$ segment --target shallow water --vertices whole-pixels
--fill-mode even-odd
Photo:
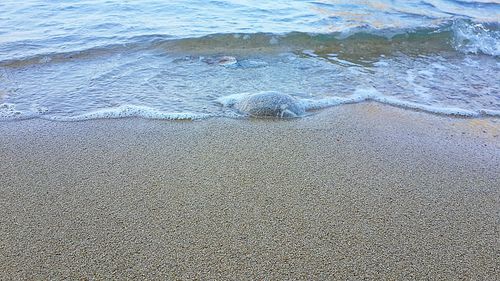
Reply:
[[[310,111],[341,104],[370,100],[434,113],[470,116],[500,116],[500,1],[365,1],[274,1],[267,4],[241,0],[223,1],[82,1],[41,1],[1,1],[0,6],[0,120],[39,118],[64,121],[135,116],[164,119],[202,118],[214,116],[238,117],[244,114],[224,105],[221,99],[235,94],[277,91],[291,95]]]

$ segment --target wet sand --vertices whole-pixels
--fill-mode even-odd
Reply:
[[[358,279],[397,280],[406,279],[457,280],[461,279],[500,280],[500,119],[466,119],[438,116],[371,103],[335,107],[305,118],[288,121],[216,119],[175,122],[135,119],[106,120],[66,123],[33,120],[0,123],[0,279],[56,280],[78,279],[255,280],[298,279],[307,280]]]

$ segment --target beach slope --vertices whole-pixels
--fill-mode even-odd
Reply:
[[[161,279],[176,280],[247,279],[260,280],[299,279],[306,280],[357,279],[397,280],[414,278],[444,280],[471,279],[494,280],[500,278],[500,124],[498,119],[464,119],[439,116],[370,103],[331,108],[308,117],[286,121],[215,119],[173,122],[137,119],[101,120],[68,123],[33,120],[0,123],[0,279]]]

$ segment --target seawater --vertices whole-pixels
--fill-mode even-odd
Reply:
[[[111,0],[61,1],[36,0],[18,1],[3,0],[0,4],[0,121],[36,118],[63,121],[136,116],[157,119],[192,119],[212,117],[243,117],[246,115],[223,104],[228,98],[266,91],[275,91],[291,95],[309,111],[349,103],[373,101],[431,113],[477,117],[482,116],[500,116],[500,2],[495,0],[370,1],[352,0],[250,1],[246,0],[204,1],[189,0],[159,1],[148,0],[126,1]]]

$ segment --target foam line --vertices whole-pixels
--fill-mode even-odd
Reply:
[[[358,103],[366,101],[373,101],[393,106],[410,109],[423,111],[435,114],[460,116],[469,117],[476,117],[487,116],[496,117],[500,116],[500,111],[483,109],[477,111],[453,107],[445,107],[422,104],[406,101],[404,101],[391,97],[384,96],[374,89],[358,89],[353,95],[346,97],[335,97],[317,100],[304,100],[307,110],[315,110],[328,107],[352,103]]]
[[[125,105],[119,107],[103,109],[79,115],[75,116],[40,116],[40,118],[55,121],[79,121],[99,119],[113,119],[131,117],[138,117],[148,119],[171,120],[188,120],[203,119],[209,117],[209,115],[189,113],[169,113],[160,111],[149,107],[129,105]]]

